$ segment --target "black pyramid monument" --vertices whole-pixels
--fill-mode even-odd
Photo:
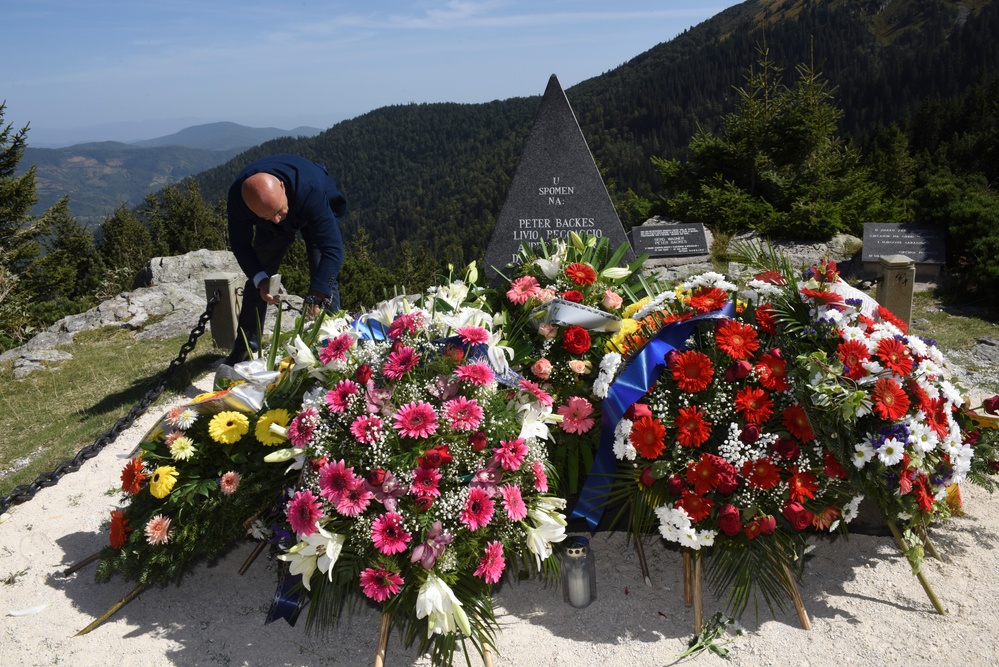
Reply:
[[[516,259],[521,243],[569,237],[570,232],[608,238],[612,250],[628,240],[582,132],[557,77],[553,74],[549,81],[510,187],[486,250],[484,264],[486,273],[494,282],[498,277],[497,270],[509,275],[505,267]],[[630,245],[624,261],[632,261],[635,257]]]

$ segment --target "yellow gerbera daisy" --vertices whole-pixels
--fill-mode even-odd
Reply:
[[[267,446],[275,446],[284,442],[286,437],[273,432],[270,429],[271,424],[277,424],[282,427],[286,427],[290,420],[290,415],[286,409],[274,409],[265,413],[259,418],[255,427],[255,435],[258,441]]]
[[[231,444],[236,442],[249,431],[249,421],[246,415],[235,411],[224,411],[215,415],[211,420],[209,424],[209,435],[217,442],[225,444]]]
[[[150,491],[153,496],[161,499],[167,497],[176,483],[178,472],[174,466],[160,466],[154,471],[149,484]]]

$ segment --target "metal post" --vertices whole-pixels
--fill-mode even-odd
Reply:
[[[879,264],[879,281],[877,289],[877,301],[909,326],[911,323],[913,294],[915,281],[915,262],[905,255],[888,255],[880,257]]]
[[[244,277],[239,274],[227,273],[216,273],[207,275],[205,281],[206,294],[209,298],[217,290],[221,297],[212,314],[210,325],[214,346],[226,350],[231,349],[235,343],[238,315],[241,300],[237,293],[237,289],[241,287],[245,281]]]

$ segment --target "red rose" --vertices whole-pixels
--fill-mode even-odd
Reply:
[[[424,511],[429,510],[432,505],[433,505],[434,501],[433,497],[426,495],[419,495],[414,497],[414,504],[417,509]]]
[[[324,455],[324,456],[318,459],[314,459],[310,462],[313,472],[318,472],[328,461],[328,457]]]
[[[580,291],[576,290],[566,290],[561,294],[561,298],[567,301],[578,303],[582,303],[584,299],[584,295]]]
[[[791,525],[794,530],[801,531],[808,527],[812,524],[813,514],[797,502],[789,502],[784,508],[782,513]]]
[[[776,521],[775,517],[767,515],[758,519],[760,526],[761,533],[765,535],[770,535],[774,533],[776,529]]]
[[[578,326],[568,326],[563,333],[563,346],[565,350],[571,354],[578,355],[586,353],[591,348],[591,340],[588,331]]]
[[[633,422],[645,417],[652,417],[652,411],[646,404],[636,403],[631,405],[624,414],[625,418]]]
[[[988,414],[999,414],[999,395],[997,395],[983,400],[983,406],[985,410]]]
[[[774,453],[786,460],[791,460],[799,456],[800,452],[800,448],[795,440],[787,438],[778,438],[773,447]]]
[[[745,526],[744,531],[748,539],[752,540],[759,536],[762,532],[761,521],[757,518]]]
[[[759,425],[751,423],[743,427],[739,436],[740,441],[745,444],[753,444],[760,438],[762,431]]]
[[[373,487],[381,487],[386,477],[386,470],[379,468],[370,471],[365,480]]]
[[[726,535],[731,537],[736,535],[742,530],[740,510],[732,504],[726,504],[721,507],[718,513],[718,525],[720,530]]]
[[[655,482],[657,478],[653,476],[651,466],[644,468],[640,476],[640,483],[647,488],[652,486]]]
[[[680,353],[676,349],[672,349],[665,355],[664,360],[668,368],[672,370],[675,365]]]
[[[486,433],[482,431],[477,431],[471,435],[469,439],[469,443],[472,449],[477,453],[483,451],[486,447],[488,443]]]
[[[725,381],[731,383],[746,378],[752,370],[753,366],[747,360],[739,360],[734,363],[725,370],[724,375]]]
[[[841,479],[845,479],[849,476],[847,472],[831,452],[826,452],[823,460],[824,472],[828,477]]]
[[[667,487],[670,493],[675,496],[679,496],[686,487],[686,483],[683,477],[676,475],[672,475],[667,482]]]
[[[464,359],[465,353],[461,347],[457,346],[448,346],[444,356],[455,363],[460,363]]]
[[[364,363],[357,368],[355,374],[355,378],[359,384],[366,384],[371,377],[373,372],[372,368],[368,364]]]

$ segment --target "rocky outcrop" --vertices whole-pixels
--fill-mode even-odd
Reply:
[[[34,371],[51,367],[72,357],[73,336],[78,332],[112,326],[134,330],[138,340],[165,339],[188,333],[197,323],[207,306],[208,299],[205,290],[205,278],[212,274],[226,273],[243,276],[231,251],[198,250],[181,256],[152,258],[136,280],[144,285],[130,292],[123,293],[85,312],[63,318],[22,346],[0,354],[0,362],[13,360],[15,378],[21,378]],[[301,307],[300,299],[292,296],[289,300],[294,307]],[[268,326],[272,326],[275,309],[270,308]]]

